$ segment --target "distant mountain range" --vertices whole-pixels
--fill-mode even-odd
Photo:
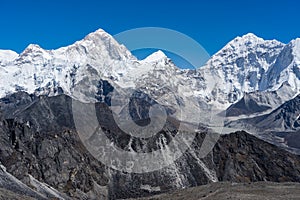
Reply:
[[[300,182],[300,152],[300,145],[298,141],[300,130],[300,96],[300,39],[296,39],[287,44],[274,40],[264,40],[250,33],[234,39],[209,59],[205,65],[193,70],[179,68],[161,51],[157,51],[143,60],[139,60],[133,56],[129,50],[104,31],[100,29],[72,45],[54,50],[46,50],[37,45],[30,44],[21,54],[8,50],[0,50],[0,174],[7,182],[0,181],[0,186],[6,191],[15,192],[18,198],[29,198],[45,199],[49,198],[68,199],[110,199],[142,197],[178,189],[220,181],[249,182],[257,181],[292,182]],[[191,148],[183,152],[183,156],[168,166],[156,171],[138,174],[114,170],[105,165],[91,155],[80,139],[73,118],[72,102],[79,102],[85,104],[93,103],[97,109],[97,119],[101,127],[112,143],[125,151],[149,152],[165,148],[167,142],[173,138],[181,123],[188,125],[187,134],[192,133],[196,136]],[[138,125],[144,126],[151,123],[149,108],[154,105],[159,105],[166,110],[166,121],[162,129],[150,139],[142,140],[132,137],[119,127],[114,120],[114,113],[125,119],[130,116]],[[206,158],[201,157],[200,147],[206,137],[215,134],[223,134]],[[122,98],[129,98],[128,107],[122,107]],[[168,159],[174,155],[165,150],[163,158]]]
[[[182,121],[187,121],[193,123],[205,123],[209,126],[214,122],[210,119],[220,115],[216,114],[226,111],[228,117],[233,116],[240,119],[242,115],[250,117],[261,113],[270,112],[299,93],[300,87],[300,39],[296,39],[287,44],[274,40],[264,40],[250,33],[232,40],[223,48],[209,59],[205,65],[193,70],[181,69],[174,65],[170,59],[160,50],[143,60],[138,60],[124,46],[120,44],[110,35],[100,28],[74,44],[54,50],[44,50],[40,46],[31,44],[20,54],[7,50],[0,50],[0,97],[19,91],[25,91],[31,94],[53,96],[63,93],[83,102],[93,102],[109,98],[109,93],[102,94],[99,84],[99,80],[105,80],[114,88],[121,88],[127,90],[133,89],[145,93],[162,105],[167,106],[172,111],[172,116]],[[221,119],[218,126],[224,126]],[[233,120],[230,118],[223,121]]]
[[[55,95],[59,86],[67,95],[74,96],[74,87],[83,81],[91,83],[95,79],[106,79],[121,86],[131,87],[143,89],[143,86],[149,86],[145,92],[149,93],[158,88],[150,84],[154,82],[169,88],[180,96],[196,97],[210,104],[214,104],[223,109],[242,98],[245,93],[260,91],[275,91],[287,82],[295,92],[299,92],[299,71],[300,57],[299,53],[300,45],[300,39],[296,39],[287,44],[274,40],[264,40],[250,33],[234,39],[212,57],[204,66],[199,66],[198,70],[182,70],[177,67],[160,51],[154,53],[144,60],[137,60],[124,46],[117,43],[111,35],[100,29],[90,34],[83,39],[69,46],[53,50],[45,50],[38,46],[31,44],[19,55],[15,52],[4,50],[0,50],[1,79],[2,81],[0,91],[1,96],[21,90],[31,93]],[[187,92],[183,95],[179,88]],[[161,76],[154,76],[159,72]],[[84,94],[85,98],[92,98]]]

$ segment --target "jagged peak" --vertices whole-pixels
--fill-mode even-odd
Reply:
[[[167,59],[168,58],[163,51],[159,50],[151,54],[142,61],[147,62],[152,62],[159,61],[165,59]]]
[[[260,43],[265,41],[264,39],[259,37],[252,33],[248,33],[242,36],[238,36],[232,40],[227,44],[231,45],[235,45],[233,46],[239,45],[237,46],[248,44],[253,44]]]
[[[102,29],[100,29],[102,28],[98,29],[95,31],[88,34],[83,40],[92,40],[102,38],[114,38],[111,35]]]
[[[259,37],[253,33],[249,32],[251,33],[244,34],[246,35],[241,36],[241,38],[246,39],[259,39],[264,40],[260,37]]]
[[[30,44],[24,49],[43,49],[37,44]]]
[[[284,45],[283,43],[277,40],[273,39],[272,40],[264,39],[258,36],[253,33],[247,33],[247,34],[240,36],[239,36],[235,38],[227,44],[233,45],[234,44],[242,45],[249,44],[255,45],[256,44],[264,43],[267,43],[275,45]]]
[[[266,40],[260,37],[259,37],[253,33],[248,33],[242,36],[238,36],[236,37],[225,45],[225,46],[214,55],[212,57],[218,56],[218,55],[222,54],[228,50],[233,51],[239,51],[242,49],[244,50],[242,51],[247,51],[247,48],[255,48],[258,46],[263,44],[264,45],[271,48],[274,47],[278,47],[282,48],[285,44],[281,43],[281,42],[274,39],[272,40]]]
[[[46,51],[37,44],[29,44],[20,55],[23,55],[28,53],[31,52]]]
[[[88,40],[96,40],[98,38],[113,38],[113,37],[102,29],[97,29],[97,30],[91,33],[90,33],[83,38],[84,39],[79,40],[74,43],[64,47],[61,47],[57,49],[52,50],[48,50],[44,49],[37,44],[29,44],[23,51],[20,55],[24,54],[24,52],[41,51],[49,51],[64,50],[69,47],[73,46],[74,45],[83,43]]]
[[[39,46],[40,45],[34,44],[29,44],[24,50],[18,57],[16,60],[18,62],[22,62],[23,59],[27,60],[27,59],[31,60],[34,56],[38,55],[44,58],[45,59],[51,59],[51,56],[52,54],[50,50],[46,50]]]
[[[95,46],[105,46],[112,56],[116,58],[125,57],[130,59],[134,59],[131,53],[124,45],[120,44],[108,33],[102,29],[97,29],[97,30],[87,35],[81,40],[77,41],[74,43],[68,46],[57,49],[56,52],[64,52],[68,49],[71,49],[78,46],[83,46],[86,50],[90,48],[91,46],[93,50]],[[93,53],[99,54],[102,52],[98,51],[98,52],[94,51]]]
[[[296,38],[292,40],[291,39],[290,44],[292,44],[294,46],[298,44],[300,44],[300,38]]]
[[[124,46],[120,44],[108,33],[102,29],[97,29],[97,30],[91,33],[90,33],[83,38],[83,39],[76,42],[73,44],[88,44],[93,43],[97,45],[100,43],[111,44],[114,46],[117,46],[119,48],[124,48]]]

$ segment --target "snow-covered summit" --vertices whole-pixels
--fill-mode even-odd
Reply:
[[[262,89],[262,81],[265,74],[276,61],[278,56],[286,45],[276,40],[264,40],[251,33],[241,36],[235,38],[227,44],[219,51],[214,55],[211,58],[203,67],[198,69],[198,71],[205,80],[203,86],[206,90],[207,95],[210,100],[229,105],[234,102],[242,98],[245,93],[257,91]],[[270,88],[271,87],[264,87],[263,91]],[[213,94],[218,94],[217,97]]]
[[[43,49],[37,44],[29,44],[25,49],[23,52],[24,53],[28,52],[32,52],[36,51],[45,50]]]
[[[242,42],[240,43],[247,42],[245,43],[250,42],[260,42],[264,41],[264,39],[260,37],[259,37],[253,33],[247,33],[247,34],[240,36],[236,37],[233,41],[233,42],[240,41]]]
[[[85,53],[99,54],[103,52],[103,51],[107,51],[111,57],[111,58],[116,59],[132,59],[133,57],[130,51],[128,51],[126,47],[124,45],[120,44],[109,34],[102,29],[99,29],[89,34],[83,39],[74,43],[74,44],[67,47],[67,48],[78,47],[84,47],[87,52]]]
[[[162,60],[168,59],[166,55],[165,55],[163,51],[159,50],[146,57],[143,61],[146,62],[154,62]]]
[[[242,98],[244,93],[267,90],[276,90],[283,82],[287,82],[296,90],[300,89],[299,74],[300,52],[300,40],[296,39],[287,45],[275,40],[264,40],[251,33],[237,37],[227,44],[219,51],[202,67],[196,70],[179,70],[162,51],[155,52],[143,60],[137,60],[125,46],[119,43],[109,34],[100,29],[71,45],[53,50],[45,50],[37,45],[30,45],[19,55],[15,53],[0,51],[0,96],[20,90],[24,90],[30,93],[56,95],[59,87],[65,94],[75,95],[76,86],[80,86],[77,96],[84,98],[88,94],[93,98],[93,94],[98,91],[97,84],[100,79],[108,80],[112,84],[129,87],[136,87],[153,96],[169,93],[160,101],[170,105],[179,104],[189,106],[188,101],[196,107],[203,103],[218,105],[224,108]],[[161,92],[160,88],[165,88]]]

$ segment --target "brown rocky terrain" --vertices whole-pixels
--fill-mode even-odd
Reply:
[[[104,165],[90,154],[82,143],[74,127],[71,105],[72,99],[65,95],[50,97],[41,96],[36,97],[21,93],[1,100],[1,106],[2,114],[0,126],[0,161],[6,168],[6,172],[20,180],[39,195],[38,199],[48,198],[69,199],[120,199],[144,197],[151,196],[180,189],[209,184],[216,181],[221,182],[228,181],[232,182],[245,183],[266,181],[277,182],[300,182],[300,157],[242,131],[226,135],[222,135],[210,153],[204,158],[200,157],[200,148],[205,137],[213,133],[206,129],[198,132],[190,149],[171,165],[160,170],[141,174],[123,172],[111,169]],[[110,109],[106,104],[98,103],[97,105],[100,125],[114,144],[126,150],[130,137],[120,130],[114,123]],[[179,121],[169,118],[164,128],[144,146],[137,140],[131,147],[137,151],[152,151],[158,148],[160,144],[155,137],[166,137],[169,141],[172,137]],[[2,188],[11,192],[16,192],[15,188],[8,187],[6,182],[2,182]],[[15,195],[26,195],[30,197],[28,190]],[[224,183],[216,183],[205,187],[216,187]],[[215,191],[225,192],[227,196],[226,189],[209,189]],[[209,193],[202,193],[202,195],[209,195]],[[238,186],[229,186],[234,189]]]
[[[276,200],[280,199],[285,200],[298,200],[300,197],[300,183],[282,183],[266,182],[244,183],[219,182],[197,187],[190,188],[182,190],[179,190],[167,193],[144,198],[139,198],[134,200],[218,200],[222,199],[227,200]]]

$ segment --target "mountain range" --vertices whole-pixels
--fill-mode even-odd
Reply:
[[[53,50],[45,50],[38,46],[31,44],[20,54],[5,50],[0,50],[1,66],[1,80],[6,83],[1,85],[1,97],[17,90],[23,90],[29,93],[47,94],[54,95],[56,87],[61,87],[65,93],[72,96],[74,86],[85,78],[92,80],[95,76],[112,80],[120,85],[125,82],[127,87],[140,87],[144,84],[150,85],[147,79],[153,80],[156,72],[162,70],[164,75],[159,78],[160,82],[166,82],[165,78],[172,76],[175,81],[174,85],[180,86],[186,89],[187,85],[192,88],[194,92],[188,96],[199,96],[215,103],[222,103],[224,107],[242,98],[244,93],[259,91],[273,91],[278,89],[283,83],[288,82],[294,90],[298,91],[298,79],[299,51],[300,39],[295,39],[286,45],[275,40],[264,40],[250,33],[241,37],[238,37],[231,41],[211,58],[205,65],[195,70],[181,70],[177,67],[160,51],[154,53],[144,60],[137,60],[124,46],[119,44],[107,33],[100,29],[90,34],[83,39],[69,46]],[[214,86],[209,84],[211,80],[218,81]],[[213,92],[218,90],[222,91],[218,96]],[[142,77],[145,81],[141,82]],[[223,88],[219,87],[224,84]]]
[[[118,199],[142,197],[182,188],[196,186],[218,181],[251,182],[255,181],[300,182],[300,165],[298,135],[300,124],[299,118],[300,64],[300,39],[291,40],[287,45],[275,40],[264,40],[251,33],[235,38],[209,59],[206,64],[195,69],[180,69],[162,51],[158,51],[139,61],[124,45],[120,44],[109,34],[100,29],[71,45],[53,50],[46,50],[32,43],[21,54],[8,50],[0,50],[0,128],[1,138],[0,159],[1,164],[0,175],[9,181],[9,185],[0,181],[1,188],[29,198],[45,199],[49,198],[68,199]],[[151,152],[165,146],[165,142],[171,140],[181,124],[188,124],[188,134],[196,134],[192,147],[173,163],[157,171],[139,174],[125,172],[109,168],[92,156],[80,139],[73,117],[72,102],[87,104],[93,103],[98,110],[97,119],[105,133],[116,146],[127,151],[142,152]],[[151,123],[149,108],[154,105],[159,105],[166,110],[166,122],[156,136],[146,140],[132,139],[114,120],[115,114],[124,120],[131,116],[135,123],[143,126]],[[205,137],[215,134],[222,134],[210,153],[205,158],[201,157],[201,146]],[[164,155],[165,159],[172,158],[172,153],[165,151]],[[121,105],[129,99],[128,108]]]
[[[182,121],[188,121],[196,124],[200,122],[208,125],[221,127],[229,121],[247,117],[250,118],[261,113],[269,112],[296,96],[299,92],[300,39],[291,40],[287,45],[275,40],[264,40],[251,33],[235,38],[209,59],[205,65],[195,69],[180,69],[161,51],[157,51],[143,60],[138,60],[123,45],[118,43],[114,38],[103,30],[99,29],[71,45],[53,50],[46,50],[37,45],[31,44],[20,54],[7,50],[0,50],[0,97],[19,91],[24,91],[30,94],[53,96],[63,93],[83,102],[93,102],[110,98],[111,94],[102,94],[99,88],[99,80],[105,80],[113,87],[128,91],[140,91],[148,95],[159,103],[173,110],[172,115]],[[219,117],[218,113],[225,112],[228,118]]]

